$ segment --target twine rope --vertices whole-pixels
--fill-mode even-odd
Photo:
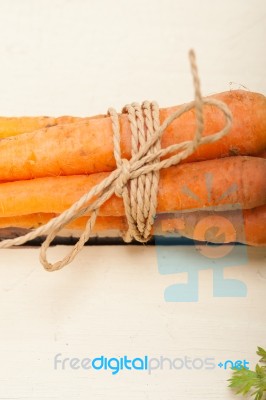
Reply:
[[[189,51],[189,57],[194,87],[194,101],[183,106],[171,115],[160,125],[159,108],[156,102],[144,101],[141,106],[136,103],[125,106],[122,112],[127,113],[132,133],[132,156],[130,160],[121,158],[119,114],[111,107],[108,112],[112,122],[114,151],[117,168],[110,175],[95,186],[68,209],[42,226],[24,235],[14,239],[8,239],[0,242],[0,248],[8,248],[15,245],[21,245],[42,235],[48,235],[40,248],[40,262],[47,271],[59,270],[71,262],[81,250],[90,237],[98,215],[100,207],[113,195],[122,197],[129,229],[124,236],[124,241],[129,242],[133,239],[143,243],[149,240],[151,230],[156,213],[159,176],[159,170],[178,164],[192,154],[201,145],[218,141],[230,131],[232,124],[232,114],[226,104],[218,100],[202,98],[200,87],[200,83],[194,51]],[[65,226],[79,217],[90,212],[86,226],[78,241],[64,258],[54,263],[47,262],[47,251],[52,241]],[[160,140],[166,128],[176,119],[195,107],[196,117],[196,130],[193,140],[171,145],[164,149],[160,148]],[[222,111],[225,117],[225,125],[223,129],[212,135],[201,137],[204,128],[203,109],[204,104],[215,106]],[[179,152],[163,160],[161,158],[174,152]],[[95,197],[97,198],[92,203],[88,204]]]

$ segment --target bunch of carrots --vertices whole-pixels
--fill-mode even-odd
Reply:
[[[211,96],[227,104],[233,114],[233,124],[230,132],[217,142],[200,146],[191,156],[178,165],[161,171],[158,194],[157,218],[152,233],[166,235],[175,233],[201,241],[217,242],[221,240],[228,242],[237,241],[256,246],[266,246],[266,97],[261,94],[238,90],[218,94]],[[106,114],[90,118],[64,117],[55,118],[47,117],[0,118],[0,237],[5,228],[16,228],[33,229],[45,223],[69,207],[116,168],[113,152],[113,137],[111,120]],[[114,195],[101,207],[99,217],[94,228],[95,234],[112,230],[123,232],[128,229],[122,200]],[[196,126],[195,111],[191,110],[174,121],[164,132],[161,142],[162,148],[188,140],[192,140]],[[220,110],[207,104],[204,108],[205,127],[203,136],[212,135],[224,127],[224,116]],[[131,155],[131,133],[129,121],[125,114],[120,115],[122,157],[129,159]],[[68,231],[84,229],[88,217],[84,216],[67,225]],[[160,110],[161,123],[181,105]],[[226,233],[222,240],[216,231],[209,227],[217,228]]]

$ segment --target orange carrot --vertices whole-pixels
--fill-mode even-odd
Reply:
[[[265,151],[258,154],[255,156],[262,158],[266,158],[266,149]]]
[[[0,218],[0,229],[12,227],[13,228],[35,229],[40,226],[45,224],[58,215],[54,213],[38,213],[34,214],[22,215],[10,217],[4,217]],[[127,227],[126,217],[116,217],[108,216],[106,217],[98,217],[95,225],[93,231],[97,232],[114,230],[119,231],[126,231]],[[84,230],[87,221],[88,221],[89,216],[80,217],[66,226],[66,229],[71,230]]]
[[[68,124],[77,122],[81,120],[81,118],[77,117],[64,116],[56,118],[52,117],[42,116],[37,117],[0,117],[0,139],[6,138],[8,137],[17,135],[28,132],[32,132],[40,129],[47,128],[58,125],[63,124]]]
[[[15,136],[20,134],[27,133],[46,128],[59,125],[71,124],[84,121],[85,122],[90,119],[100,118],[104,118],[106,116],[102,114],[100,115],[96,115],[92,117],[85,117],[87,118],[69,116],[53,117],[44,116],[30,117],[0,117],[0,139],[7,138],[11,136]]]
[[[183,237],[187,237],[199,241],[207,241],[213,243],[223,243],[238,242],[248,244],[254,246],[266,246],[266,205],[247,210],[240,210],[217,212],[201,211],[168,215],[167,217],[158,215],[158,218],[154,225],[153,234],[165,236],[171,235],[178,233]],[[4,228],[16,228],[33,229],[48,222],[52,218],[57,214],[46,214],[38,213],[28,215],[0,218],[0,236],[5,233]],[[104,232],[108,238],[109,232],[114,230],[120,234],[128,229],[125,217],[108,217],[98,217],[93,232],[97,234]],[[81,217],[66,226],[66,230],[73,232],[77,231],[84,230],[88,217]]]
[[[211,207],[222,210],[238,208],[247,209],[266,204],[266,160],[262,158],[243,156],[237,156],[180,165],[161,170],[158,197],[158,212],[173,212],[179,210],[190,210]],[[9,182],[0,184],[0,217],[5,217],[35,213],[60,213],[69,207],[93,187],[109,175],[108,173],[100,173],[87,176],[83,175],[39,178],[26,181]],[[99,215],[124,216],[124,209],[122,200],[113,195],[101,208]]]
[[[54,126],[8,138],[0,141],[0,181],[7,181],[29,179],[47,176],[86,174],[104,171],[112,171],[115,167],[115,160],[113,154],[113,148],[112,125],[109,117],[98,117],[84,120],[78,123]],[[196,161],[233,155],[250,155],[259,153],[266,149],[266,99],[263,95],[239,90],[221,93],[210,97],[224,101],[232,111],[233,117],[233,125],[230,133],[215,143],[203,145],[184,162]],[[162,148],[178,143],[192,139],[195,131],[195,111],[191,110],[172,123],[165,131],[162,138]],[[203,136],[208,136],[220,130],[224,125],[223,113],[213,106],[205,105],[204,110],[205,130]],[[122,157],[130,158],[131,150],[131,139],[130,126],[126,114],[120,115]],[[181,108],[178,106],[160,110],[161,123],[171,114]]]
[[[166,218],[161,220],[161,226],[160,233],[167,236],[167,232],[171,234],[175,232],[183,236],[199,241],[207,241],[213,243],[223,243],[238,242],[248,244],[254,246],[266,246],[266,205],[247,210],[212,212],[201,211],[175,215],[171,218]]]
[[[262,246],[266,246],[266,228],[265,230],[266,222],[266,205],[260,207],[248,210],[243,210],[244,221],[245,227],[245,234],[247,242],[252,245],[256,246],[260,245]]]

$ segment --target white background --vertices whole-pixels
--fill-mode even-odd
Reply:
[[[153,399],[173,400],[182,399],[231,399],[235,398],[227,388],[227,382],[230,372],[217,369],[210,371],[201,370],[155,371],[150,375],[139,372],[123,373],[113,376],[108,372],[92,372],[77,370],[54,371],[53,360],[56,353],[61,353],[65,357],[87,357],[92,355],[121,356],[163,355],[172,358],[187,355],[193,357],[214,357],[218,360],[245,358],[254,364],[256,345],[266,346],[265,303],[266,268],[264,250],[249,250],[248,263],[236,268],[225,268],[226,277],[241,279],[246,283],[248,290],[247,298],[214,298],[212,294],[212,270],[202,271],[199,276],[200,301],[193,303],[168,303],[163,300],[164,289],[171,284],[186,281],[186,274],[162,276],[158,271],[155,248],[135,247],[87,247],[71,266],[60,272],[50,274],[43,271],[38,261],[38,249],[0,250],[0,399]],[[252,91],[266,93],[266,61],[265,44],[266,6],[264,0],[143,1],[27,0],[0,0],[0,113],[7,116],[32,115],[91,115],[105,112],[110,105],[120,109],[128,102],[156,99],[162,107],[191,101],[193,93],[187,53],[191,47],[196,51],[204,95],[238,88],[242,85]],[[58,247],[51,250],[51,257],[61,257],[67,249]]]

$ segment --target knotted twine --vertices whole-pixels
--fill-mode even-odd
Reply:
[[[47,271],[53,271],[61,269],[72,261],[83,247],[90,237],[98,215],[100,207],[113,195],[122,197],[129,229],[123,237],[127,243],[134,239],[140,242],[145,242],[149,240],[151,230],[156,213],[159,170],[178,164],[192,154],[201,145],[218,141],[230,131],[232,124],[232,114],[226,104],[216,99],[202,98],[199,78],[194,51],[190,50],[189,56],[194,88],[194,101],[184,105],[171,115],[160,125],[159,108],[156,102],[144,101],[141,106],[136,103],[125,106],[122,112],[127,112],[132,134],[132,156],[130,160],[121,158],[119,114],[112,108],[107,111],[112,122],[114,150],[114,155],[117,167],[110,175],[95,186],[68,209],[42,226],[18,238],[5,240],[0,243],[0,248],[8,248],[15,245],[21,245],[42,235],[48,235],[41,246],[40,255],[40,262]],[[54,263],[48,262],[46,253],[51,243],[58,233],[69,223],[87,213],[90,213],[86,226],[78,241],[69,253],[61,260]],[[160,140],[166,128],[176,119],[195,107],[196,123],[196,130],[193,140],[171,145],[164,149],[160,148]],[[204,129],[203,110],[203,104],[215,106],[222,111],[225,117],[225,125],[223,129],[212,135],[201,137]],[[162,161],[161,158],[173,152],[178,152]],[[96,199],[92,203],[88,204],[92,199]]]

